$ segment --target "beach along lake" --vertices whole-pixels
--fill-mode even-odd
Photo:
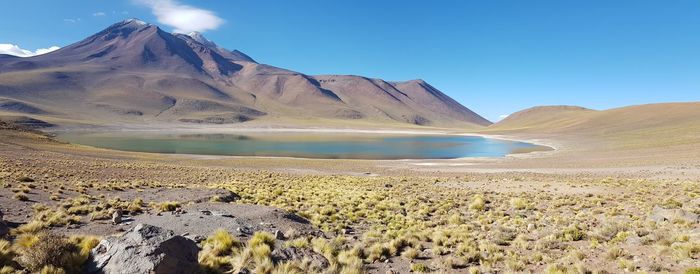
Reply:
[[[193,134],[183,133],[167,133],[126,131],[124,132],[76,132],[58,133],[57,139],[67,142],[96,147],[127,151],[176,154],[282,157],[317,158],[324,159],[447,159],[473,157],[503,157],[509,154],[543,150],[550,150],[550,148],[524,142],[487,138],[478,136],[448,135],[421,135],[407,134],[399,135],[310,133]]]

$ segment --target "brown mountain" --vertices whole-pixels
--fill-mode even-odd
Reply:
[[[513,114],[501,121],[486,128],[484,133],[528,134],[540,136],[547,136],[570,137],[578,141],[585,140],[596,140],[596,144],[601,149],[607,149],[613,147],[653,147],[660,148],[677,145],[700,144],[700,102],[684,102],[682,103],[664,103],[639,105],[603,110],[594,110],[572,106],[549,106],[530,108]],[[605,141],[604,146],[600,141]]]
[[[422,80],[394,82],[349,75],[325,75],[313,76],[258,63],[242,52],[225,50],[197,33],[186,35],[169,33],[142,21],[131,19],[113,25],[104,30],[81,41],[47,54],[24,58],[0,55],[0,112],[22,113],[51,119],[55,123],[114,124],[177,123],[213,123],[220,124],[246,122],[263,123],[316,124],[406,124],[453,127],[481,127],[492,124]]]

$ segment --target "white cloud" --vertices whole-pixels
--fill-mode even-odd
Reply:
[[[48,48],[42,48],[38,49],[34,52],[36,56],[37,55],[41,55],[44,54],[60,49],[60,47],[56,46],[52,46]]]
[[[66,18],[68,19],[63,19],[64,22],[69,23],[76,23],[82,20],[79,18],[71,19],[73,18]]]
[[[500,119],[504,119],[510,116],[510,114],[504,114],[499,116]]]
[[[22,57],[28,57],[48,53],[60,49],[60,47],[56,46],[52,46],[48,48],[41,48],[34,51],[23,49],[17,45],[11,44],[0,44],[0,54],[7,54]]]
[[[101,16],[105,16],[106,15],[105,12],[96,12],[92,14],[93,16],[97,17]]]
[[[136,2],[149,7],[160,23],[173,27],[175,32],[182,33],[188,33],[196,31],[201,32],[215,29],[225,22],[222,18],[218,17],[214,12],[183,4],[175,0],[135,0]]]

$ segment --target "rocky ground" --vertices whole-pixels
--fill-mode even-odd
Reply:
[[[124,249],[160,250],[165,254],[157,259],[140,256],[138,265],[161,273],[171,273],[173,262],[186,272],[194,263],[199,271],[211,273],[397,273],[420,272],[471,273],[531,272],[562,273],[617,273],[627,271],[689,273],[700,267],[700,177],[693,175],[692,161],[683,161],[683,165],[664,164],[629,167],[545,167],[546,154],[529,167],[515,159],[466,161],[434,161],[437,165],[415,165],[423,162],[352,161],[181,156],[120,152],[63,144],[34,132],[0,129],[0,211],[4,213],[0,234],[6,225],[9,231],[0,242],[0,273],[29,272],[61,273],[95,269],[118,274],[119,262],[102,259],[104,254],[119,254],[117,258],[135,258]],[[124,214],[115,224],[113,217],[118,208]],[[181,252],[170,252],[175,242]],[[61,249],[60,256],[49,256]]]

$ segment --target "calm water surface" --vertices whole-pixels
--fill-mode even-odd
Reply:
[[[128,151],[182,154],[249,156],[265,156],[340,159],[446,159],[468,157],[501,157],[513,153],[545,149],[544,147],[522,142],[501,140],[472,136],[434,135],[408,135],[380,136],[373,134],[302,134],[274,133],[237,135],[231,134],[186,134],[139,132],[111,132],[89,133],[60,133],[57,139],[68,142],[97,147]]]

